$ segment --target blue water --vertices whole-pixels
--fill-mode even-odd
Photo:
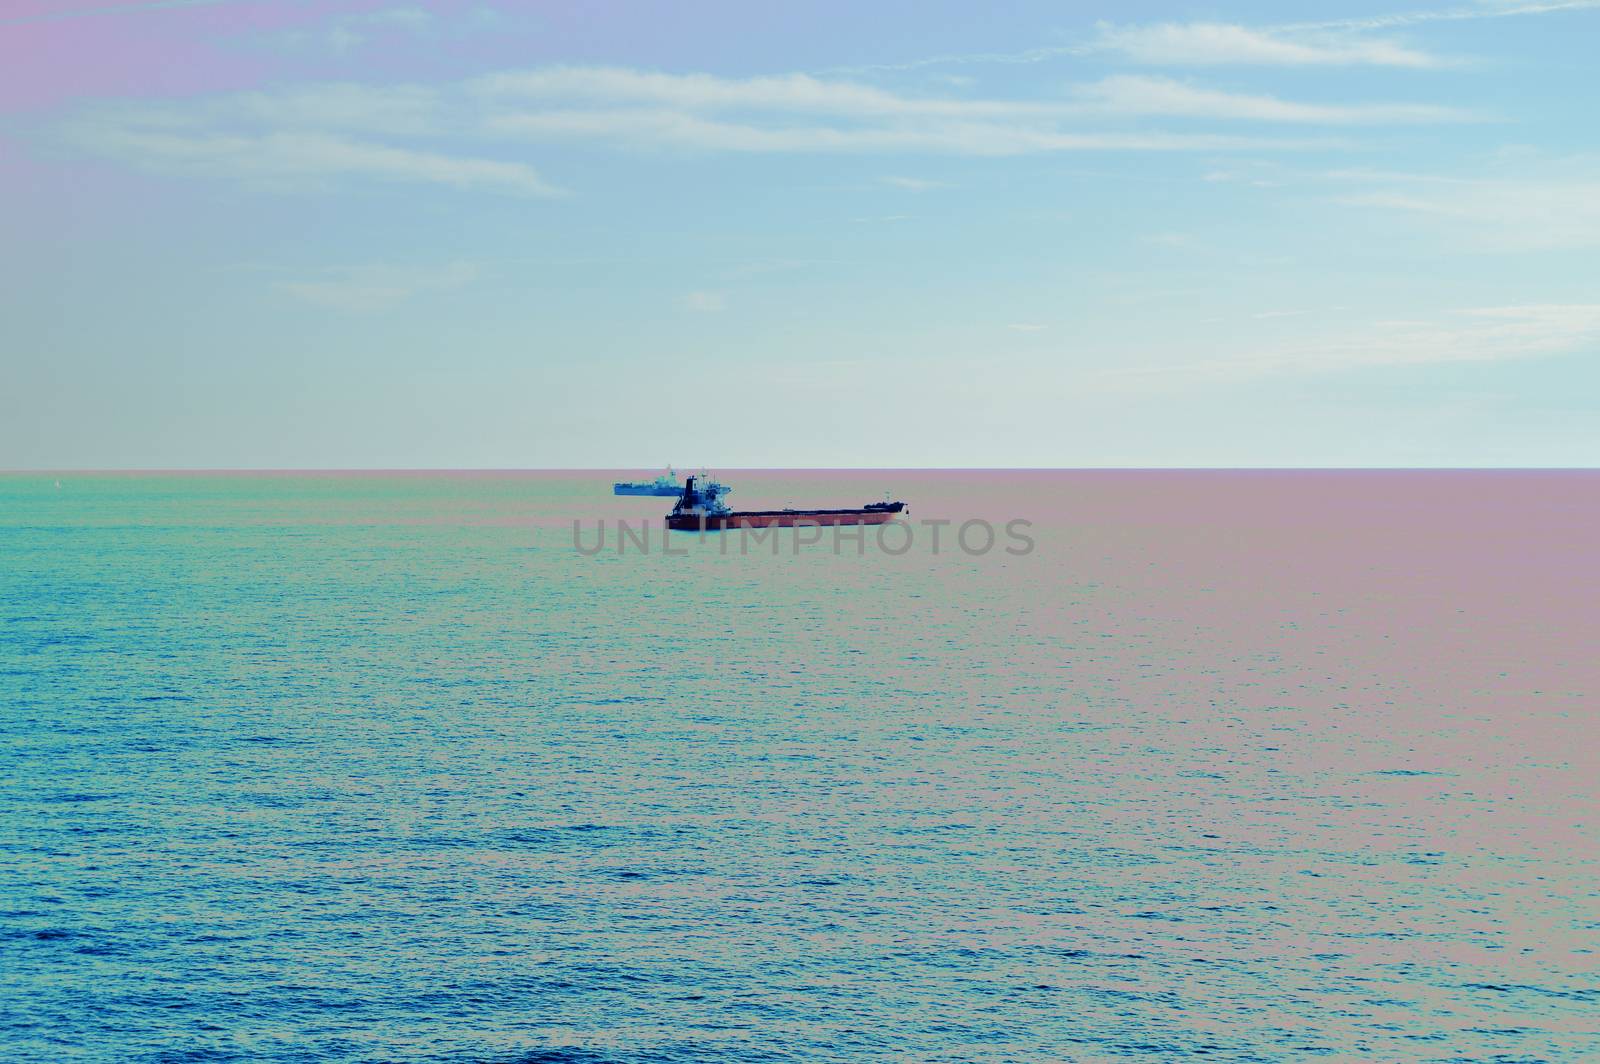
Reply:
[[[1433,533],[1349,542],[1267,528],[1281,483],[1239,486],[1234,504],[1184,525],[1185,504],[1141,509],[1148,482],[912,481],[914,512],[962,515],[971,501],[1039,524],[1032,555],[880,554],[576,554],[570,517],[658,517],[661,500],[610,498],[611,475],[485,477],[0,477],[0,1056],[9,1061],[304,1061],[1297,1060],[1558,1061],[1600,1059],[1593,697],[1583,602],[1519,578],[1480,595],[1484,573],[1514,557],[1501,540],[1470,543],[1442,570]],[[764,485],[774,499],[830,488],[814,473]],[[1593,559],[1591,546],[1545,538],[1569,564]],[[1571,504],[1555,489],[1531,528]]]

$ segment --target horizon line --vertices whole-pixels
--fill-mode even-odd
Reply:
[[[1523,466],[1509,465],[1303,465],[1239,466],[1213,465],[1177,466],[1137,465],[1025,466],[738,466],[714,466],[717,471],[738,472],[1600,472],[1600,465]],[[151,467],[78,467],[0,468],[0,476],[147,475],[312,475],[421,474],[636,473],[659,467],[603,466],[453,466],[207,467]],[[691,468],[710,471],[711,467],[697,466]]]

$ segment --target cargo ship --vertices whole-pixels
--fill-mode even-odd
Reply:
[[[717,531],[726,529],[806,526],[875,525],[887,523],[898,515],[909,512],[905,503],[897,501],[867,504],[859,508],[795,509],[748,511],[732,511],[722,499],[732,490],[710,478],[691,476],[686,479],[680,498],[666,519],[667,529],[685,531]]]
[[[666,472],[652,481],[644,482],[615,482],[613,486],[614,495],[674,497],[681,495],[683,488],[678,482],[675,472],[670,467]]]

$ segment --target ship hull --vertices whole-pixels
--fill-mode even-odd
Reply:
[[[901,515],[901,508],[891,509],[870,509],[800,510],[733,512],[719,515],[705,516],[690,514],[673,514],[666,518],[667,529],[682,531],[702,531],[716,531],[744,528],[876,525],[887,523]]]
[[[659,486],[647,484],[638,484],[616,483],[613,489],[614,495],[627,496],[677,497],[682,494],[682,489],[675,486]]]

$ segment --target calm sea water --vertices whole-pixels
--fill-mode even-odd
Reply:
[[[900,557],[843,544],[744,554],[685,537],[682,555],[574,551],[571,520],[659,519],[671,500],[610,497],[608,474],[0,476],[0,1056],[9,1061],[427,1061],[1174,1060],[1567,1061],[1600,1059],[1600,882],[1596,840],[1600,476],[1592,473],[760,473],[728,474],[739,504],[871,501],[891,489],[922,519],[1032,520],[1033,552],[972,555],[923,535]]]

